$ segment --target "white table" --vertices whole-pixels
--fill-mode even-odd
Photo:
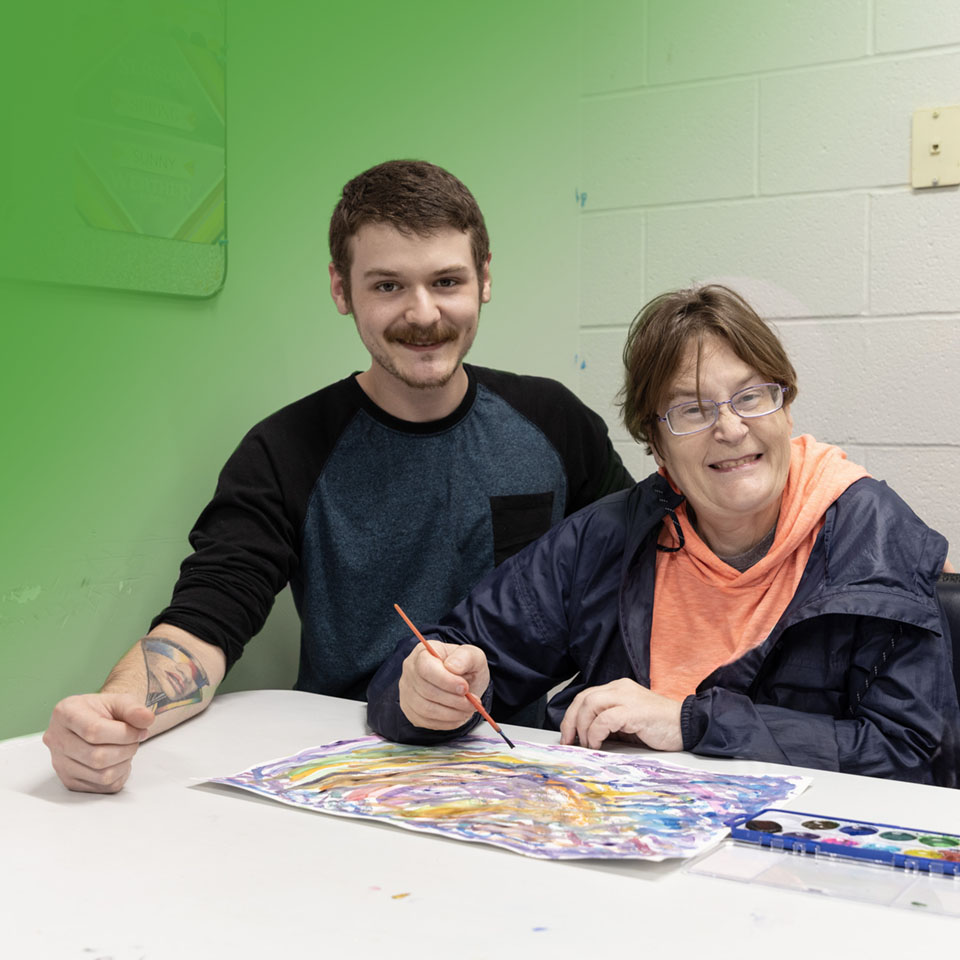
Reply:
[[[220,695],[204,714],[142,746],[126,789],[114,797],[70,793],[56,780],[38,735],[0,742],[0,956],[33,960],[319,956],[472,958],[649,956],[766,958],[899,957],[957,947],[960,920],[688,874],[678,862],[541,861],[490,847],[300,810],[220,787],[198,786],[196,780],[228,774],[305,747],[366,734],[363,704],[287,691],[259,691]],[[791,803],[798,809],[960,833],[960,791],[764,764],[703,759],[687,754],[659,754],[664,760],[733,773],[798,772],[815,777],[811,789]],[[505,727],[511,738],[556,742],[556,733]]]

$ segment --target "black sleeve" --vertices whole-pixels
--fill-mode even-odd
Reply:
[[[166,621],[224,650],[228,671],[239,658],[246,643],[262,629],[278,592],[290,581],[299,579],[301,534],[309,498],[327,457],[356,411],[360,389],[351,376],[278,410],[250,430],[222,469],[214,496],[202,512],[188,538],[195,552],[184,560],[170,605],[153,620],[151,627]]]
[[[634,481],[613,446],[603,419],[560,383],[552,379],[517,375],[481,368],[473,368],[476,377],[540,429],[560,455],[565,465],[568,484],[568,494],[565,515],[569,515],[610,493],[632,486]]]
[[[229,669],[239,658],[246,642],[262,628],[278,592],[284,587],[296,569],[298,532],[287,508],[275,465],[260,432],[255,428],[244,440],[222,469],[214,497],[202,512],[188,538],[195,552],[184,560],[170,605],[153,620],[151,628],[165,621],[223,649]]]
[[[635,482],[607,435],[605,439],[606,451],[605,468],[592,477],[588,477],[584,486],[572,500],[568,514],[573,512],[606,495],[633,486]]]
[[[569,492],[566,512],[567,516],[609,494],[633,486],[634,481],[611,442],[606,425],[602,418],[561,385],[559,402],[548,422],[547,434],[560,452],[566,465]]]

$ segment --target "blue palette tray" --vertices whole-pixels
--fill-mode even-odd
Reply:
[[[854,859],[886,864],[909,871],[919,871],[948,875],[960,875],[960,835],[808,813],[799,811],[769,808],[731,822],[730,836],[736,840],[787,851],[801,851],[822,857]]]

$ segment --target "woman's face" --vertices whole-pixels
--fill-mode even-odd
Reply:
[[[775,524],[790,462],[792,418],[787,407],[765,416],[747,419],[737,416],[728,405],[723,405],[716,423],[704,431],[684,436],[673,436],[665,424],[660,425],[655,456],[696,511],[698,527],[709,545],[711,529],[727,530],[736,525],[752,532],[757,543]],[[764,382],[765,378],[735,355],[725,339],[711,334],[703,338],[700,373],[700,398],[725,401],[742,388]],[[697,399],[696,366],[697,343],[690,341],[659,414],[678,402]]]

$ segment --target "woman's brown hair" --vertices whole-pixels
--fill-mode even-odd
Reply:
[[[796,373],[778,337],[741,296],[725,286],[713,284],[662,294],[646,304],[632,322],[623,351],[625,381],[618,398],[626,428],[636,441],[646,444],[648,453],[657,446],[660,424],[657,419],[664,412],[660,408],[675,378],[688,343],[692,341],[697,343],[696,381],[698,399],[700,364],[704,335],[710,334],[723,338],[737,357],[755,369],[764,382],[775,382],[785,387],[784,405],[790,404],[797,395]]]

